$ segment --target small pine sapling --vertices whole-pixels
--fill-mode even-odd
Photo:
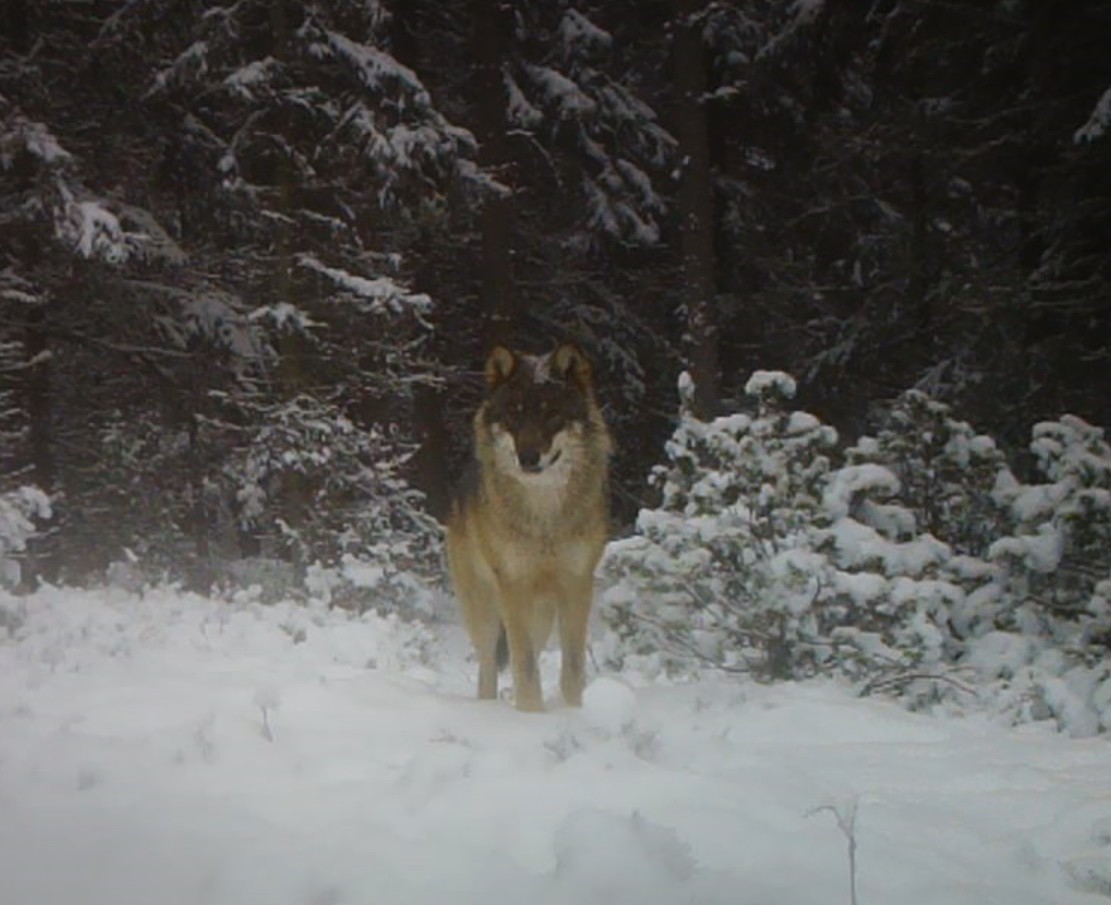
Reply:
[[[798,674],[809,640],[814,581],[805,568],[807,543],[821,499],[822,480],[830,467],[829,455],[836,442],[836,432],[808,413],[786,410],[796,385],[786,373],[757,371],[746,388],[756,404],[756,415],[739,413],[701,422],[690,412],[691,383],[685,374],[680,382],[681,410],[679,424],[665,447],[668,463],[657,467],[650,478],[660,493],[660,506],[640,511],[634,536],[613,544],[604,569],[611,584],[603,599],[603,616],[624,641],[626,652],[636,656],[662,655],[664,668],[674,672],[706,665],[775,679]]]

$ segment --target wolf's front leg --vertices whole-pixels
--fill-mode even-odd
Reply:
[[[518,710],[536,712],[544,710],[537,660],[537,654],[531,638],[530,626],[526,618],[528,602],[523,596],[515,594],[505,594],[502,618],[505,626],[514,681],[515,703]]]
[[[480,629],[474,633],[474,644],[479,664],[478,688],[477,695],[480,700],[491,700],[496,698],[498,679],[497,648],[501,625],[496,616],[483,624]]]
[[[592,600],[593,586],[592,575],[585,578],[576,578],[568,581],[563,598],[560,602],[559,615],[561,650],[561,690],[565,701],[568,705],[577,707],[582,705],[582,697],[585,684],[585,654],[588,623]]]

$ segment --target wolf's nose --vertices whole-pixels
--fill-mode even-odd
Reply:
[[[539,470],[540,458],[540,453],[535,450],[523,450],[518,452],[518,460],[523,470],[528,471],[535,471]]]

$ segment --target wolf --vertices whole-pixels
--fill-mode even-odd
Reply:
[[[593,598],[593,574],[609,536],[609,461],[614,445],[594,393],[591,365],[576,344],[563,343],[544,356],[527,355],[497,345],[485,362],[486,396],[473,418],[473,456],[446,520],[446,547],[450,575],[479,664],[478,699],[493,699],[497,696],[498,669],[509,656],[517,708],[523,712],[545,709],[536,659],[558,621],[561,650],[561,690],[567,705],[582,706],[587,628]]]

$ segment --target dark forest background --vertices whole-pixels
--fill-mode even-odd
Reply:
[[[496,341],[539,351],[570,338],[590,354],[616,438],[615,509],[626,524],[649,494],[645,480],[675,422],[679,371],[691,371],[696,415],[737,409],[754,368],[782,368],[799,380],[799,402],[851,438],[868,429],[875,407],[914,387],[944,401],[1010,450],[1025,448],[1033,423],[1071,411],[1094,424],[1111,424],[1111,8],[1107,0],[807,0],[588,2],[276,0],[2,0],[0,21],[0,489],[37,485],[53,504],[24,560],[24,580],[91,581],[124,557],[206,589],[235,561],[258,557],[306,565],[377,545],[390,562],[421,561],[463,456],[484,353]]]

